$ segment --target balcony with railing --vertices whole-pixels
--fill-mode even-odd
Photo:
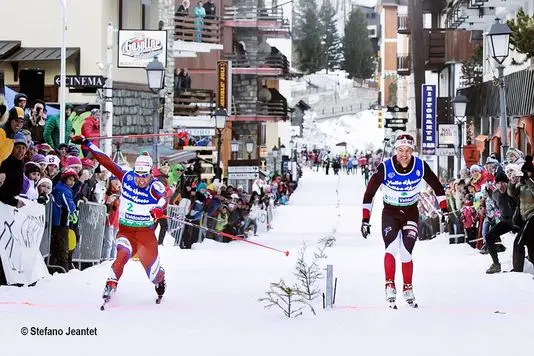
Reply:
[[[400,54],[398,55],[397,56],[397,74],[401,76],[409,76],[411,72],[410,70],[411,66],[410,60],[410,56],[406,54]]]
[[[289,106],[287,100],[275,89],[270,88],[269,90],[272,95],[272,99],[267,102],[256,100],[244,100],[234,99],[232,106],[232,115],[228,120],[233,121],[268,122],[285,121],[289,119],[292,110]]]
[[[398,14],[397,19],[397,32],[400,34],[409,34],[411,33],[409,19],[407,14]]]
[[[183,89],[174,99],[174,116],[210,116],[215,108],[215,94],[213,90],[205,89]]]
[[[175,51],[199,51],[205,48],[209,50],[222,49],[220,29],[220,18],[214,17],[200,19],[187,14],[176,13],[175,20],[174,39],[180,43],[175,46]]]
[[[285,78],[290,76],[290,66],[287,57],[273,47],[274,51],[269,54],[261,53],[249,53],[245,52],[231,53],[223,53],[222,56],[224,59],[232,61],[232,74],[245,74],[269,77],[281,77]]]
[[[475,53],[476,48],[480,45],[480,41],[471,40],[471,31],[459,30],[433,29],[425,30],[425,47],[429,50],[426,54],[426,70],[437,72],[443,69],[446,64],[453,63],[461,63],[472,58]]]
[[[265,35],[272,38],[290,38],[290,27],[288,18],[284,17],[283,9],[281,7],[273,8],[243,7],[225,6],[222,18],[222,25],[224,26],[236,28],[256,28]]]

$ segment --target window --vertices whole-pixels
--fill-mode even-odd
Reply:
[[[371,38],[375,38],[377,36],[376,33],[376,29],[375,27],[369,28],[368,26],[368,37]]]

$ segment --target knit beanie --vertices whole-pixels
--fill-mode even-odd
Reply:
[[[82,163],[80,159],[76,156],[68,156],[66,159],[64,168],[73,168],[78,167],[80,170],[82,167]]]
[[[509,180],[506,174],[502,171],[498,171],[495,176],[495,183],[503,182],[508,184]]]
[[[32,157],[31,161],[39,164],[40,163],[45,163],[45,156],[41,154],[36,154]]]
[[[25,174],[28,174],[36,172],[40,172],[40,167],[38,163],[32,162],[30,161],[25,164],[24,169]]]

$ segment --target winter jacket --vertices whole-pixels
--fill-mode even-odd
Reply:
[[[54,187],[52,191],[52,226],[56,227],[63,226],[69,226],[69,216],[75,213],[76,207],[74,202],[73,197],[72,189],[62,181],[59,181]]]
[[[5,173],[6,177],[4,183],[0,188],[0,202],[13,206],[17,206],[18,200],[16,197],[21,193],[23,184],[24,176],[24,162],[13,157],[14,156],[10,156],[0,164],[0,173]]]
[[[44,141],[52,147],[56,149],[59,145],[60,115],[59,114],[48,117],[44,129]],[[72,133],[72,123],[71,117],[67,118],[65,124],[65,143],[69,144]]]
[[[520,213],[522,218],[525,222],[530,219],[530,217],[534,216],[534,182],[531,178],[524,181],[524,183],[520,183],[516,185],[508,184],[508,194],[515,198],[519,198],[520,204]]]
[[[508,192],[502,193],[497,189],[495,189],[492,194],[492,197],[496,204],[496,205],[500,212],[500,220],[512,221],[513,216],[517,205],[513,198],[506,193]]]
[[[0,127],[0,164],[10,156],[14,146],[14,142],[12,138],[15,133],[11,128],[12,127],[9,121]]]
[[[460,218],[463,224],[466,229],[475,227],[477,218],[477,213],[475,209],[472,205],[467,205],[467,204],[462,207],[461,212],[461,218]]]
[[[83,123],[82,127],[81,128],[81,134],[87,138],[97,137],[100,136],[100,123],[98,119],[93,116],[88,116]],[[98,148],[99,142],[99,140],[92,139],[91,142],[95,144]]]

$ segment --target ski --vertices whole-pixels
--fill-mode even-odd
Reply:
[[[415,309],[418,308],[418,304],[413,301],[411,302],[407,302],[407,304],[411,307]]]
[[[104,298],[104,301],[100,308],[101,311],[107,310],[106,309],[107,302],[108,304],[111,298],[109,297],[106,298]]]
[[[155,301],[156,304],[160,304],[163,297],[164,296],[158,296],[156,300]]]

